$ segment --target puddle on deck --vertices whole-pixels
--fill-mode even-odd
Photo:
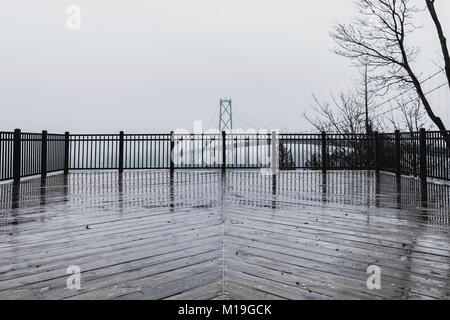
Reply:
[[[242,207],[282,208],[283,206],[302,205],[301,201],[335,204],[335,208],[344,205],[400,209],[404,214],[444,229],[450,224],[450,184],[428,183],[428,199],[424,203],[418,179],[403,176],[399,182],[394,175],[390,174],[361,171],[331,171],[324,175],[320,172],[300,171],[282,172],[275,177],[264,175],[256,171],[229,171],[224,177],[219,171],[178,171],[172,175],[167,171],[127,171],[121,177],[115,172],[75,172],[66,177],[62,175],[49,176],[44,182],[37,178],[26,180],[17,186],[10,183],[0,184],[0,226],[13,225],[50,219],[54,213],[68,212],[82,204],[102,211],[111,210],[123,212],[138,207],[149,209],[161,207],[169,207],[173,209],[181,207],[206,208],[220,206],[224,196]]]

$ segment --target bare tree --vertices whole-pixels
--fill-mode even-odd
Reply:
[[[391,125],[394,129],[402,131],[406,131],[410,133],[418,132],[422,128],[427,127],[428,123],[427,124],[426,114],[423,109],[419,98],[412,98],[412,100],[410,95],[405,96],[403,95],[395,101],[396,105],[399,106],[398,110],[399,116],[392,113],[389,121]]]
[[[418,28],[412,22],[412,18],[419,10],[411,4],[411,0],[360,0],[356,5],[360,11],[351,24],[338,23],[331,35],[337,44],[336,53],[356,61],[366,60],[369,66],[379,71],[370,77],[386,90],[394,86],[404,89],[414,87],[429,117],[441,132],[448,146],[450,147],[450,136],[441,118],[435,114],[419,79],[411,65],[415,60],[420,50],[416,47],[406,45],[406,37]]]
[[[359,93],[355,92],[340,92],[337,96],[332,94],[331,97],[331,102],[320,102],[318,98],[312,93],[314,103],[309,105],[314,112],[314,116],[311,116],[310,113],[304,113],[305,119],[314,127],[320,131],[332,132],[342,134],[350,134],[365,133],[366,131],[365,105]],[[369,118],[368,122],[371,132],[372,124]]]
[[[435,7],[435,0],[426,0],[427,7],[430,14],[436,27],[437,32],[441,46],[442,50],[443,57],[445,65],[446,74],[448,82],[449,87],[450,89],[450,59],[449,50],[447,44],[447,40],[443,31],[443,29]]]
[[[356,92],[349,92],[341,92],[336,96],[331,94],[331,102],[321,102],[313,94],[314,103],[310,105],[315,114],[314,118],[304,112],[304,116],[310,124],[320,131],[339,134],[337,140],[328,142],[328,160],[333,163],[337,162],[343,164],[350,166],[358,159],[365,159],[367,168],[373,165],[373,144],[370,143],[371,139],[358,139],[354,136],[374,132],[371,118],[366,118],[365,105],[365,97]],[[306,165],[314,168],[321,165],[321,158],[318,154],[314,154],[311,160]],[[346,144],[341,142],[346,140]]]
[[[365,59],[357,62],[356,66],[359,72],[359,76],[356,81],[354,81],[357,95],[364,101],[365,125],[365,129],[367,134],[373,133],[370,115],[370,110],[375,100],[380,94],[369,75],[371,74],[372,70],[369,66],[367,61]]]
[[[403,153],[403,160],[412,168],[414,173],[417,173],[418,165],[418,160],[419,146],[417,133],[420,129],[425,127],[427,123],[426,115],[421,105],[421,101],[418,97],[411,95],[403,95],[397,100],[396,104],[400,107],[398,111],[400,116],[392,116],[391,121],[395,129],[402,131],[406,131],[409,133],[410,139],[404,139],[402,143]]]
[[[332,103],[321,103],[313,93],[314,104],[309,106],[315,111],[317,117],[313,118],[305,114],[305,118],[317,129],[342,133],[361,133],[372,134],[374,125],[370,114],[370,110],[376,98],[380,96],[379,90],[373,85],[369,75],[371,71],[366,61],[362,60],[355,64],[357,68],[359,76],[354,82],[355,87],[354,91],[341,92],[337,95],[330,94]]]

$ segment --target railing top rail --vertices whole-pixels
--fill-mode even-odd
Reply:
[[[119,133],[100,133],[96,134],[88,133],[90,134],[76,133],[70,133],[69,136],[119,136]]]
[[[426,133],[429,134],[442,134],[444,132],[448,134],[450,134],[450,130],[448,131],[435,131],[437,130],[428,131],[427,129]]]
[[[80,135],[78,136],[71,136],[70,135],[69,140],[73,141],[86,140],[92,141],[95,140],[119,140],[120,136],[119,135],[115,136],[86,136]]]
[[[47,135],[57,136],[64,137],[65,135],[64,134],[56,133],[48,132]]]
[[[395,136],[395,133],[388,133],[382,132],[384,133],[380,133],[377,135],[382,136]]]
[[[110,133],[70,133],[69,136],[90,136],[119,135],[119,132],[114,132]],[[356,136],[362,136],[373,135],[376,133],[346,133],[326,132],[327,135],[333,135]],[[230,132],[226,132],[227,135],[268,135],[272,134],[272,130],[267,132],[253,132],[247,133],[235,132],[237,133]],[[306,136],[313,135],[321,135],[321,132],[313,133],[291,132],[277,132],[278,135],[302,135]],[[223,132],[201,133],[181,133],[173,132],[177,135],[221,135]],[[124,132],[124,135],[170,135],[170,132],[160,133],[136,133]],[[40,134],[43,132],[35,132],[21,131],[22,134]],[[442,133],[442,131],[436,130],[427,130],[426,133]],[[408,134],[415,133],[419,134],[420,131],[409,132],[401,131],[400,134]],[[0,129],[0,133],[5,134],[14,134],[14,131],[1,131]],[[378,135],[394,134],[394,132],[379,132]],[[48,134],[64,136],[64,133],[60,133],[48,132]],[[450,130],[446,131],[443,131],[450,134]]]
[[[135,135],[140,136],[169,136],[172,134],[168,133],[124,133],[125,136],[137,136]]]
[[[376,134],[372,133],[367,134],[363,133],[355,133],[357,134],[351,133],[326,133],[326,136],[334,136],[351,137],[372,137]]]
[[[273,134],[271,132],[261,133],[228,133],[228,132],[225,134],[230,135],[235,135],[240,136],[238,135],[246,136],[250,136],[254,135],[252,136],[263,135],[269,135]]]
[[[175,136],[209,136],[222,136],[222,133],[174,133]],[[232,135],[230,134],[226,133],[228,134],[226,135]]]
[[[70,132],[69,137],[119,137],[121,133],[102,133],[96,134],[88,133],[90,134],[76,133],[71,133]],[[124,133],[124,137],[137,136],[169,136],[170,138],[171,133]]]
[[[21,132],[23,131],[19,132],[23,135],[42,135],[42,132]],[[15,132],[13,131],[0,131],[0,134],[5,134],[14,135]],[[64,137],[64,134],[48,132],[47,134],[49,135],[56,136],[60,136]]]
[[[19,132],[23,135],[42,135],[42,132]]]
[[[323,133],[297,133],[299,132],[295,133],[296,132],[289,133],[283,132],[278,134],[283,135],[320,135]]]

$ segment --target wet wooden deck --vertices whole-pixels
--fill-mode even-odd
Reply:
[[[325,178],[320,172],[283,172],[275,180],[258,172],[228,172],[224,177],[218,172],[179,171],[171,178],[167,171],[124,172],[122,179],[114,172],[71,173],[66,179],[60,175],[49,177],[44,185],[39,179],[26,180],[18,188],[6,183],[0,186],[0,299],[450,299],[450,220],[449,216],[450,186],[429,184],[430,201],[422,207],[418,183],[413,179],[403,178],[400,186],[392,175],[382,174],[377,178],[372,172],[330,172]],[[378,265],[381,269],[381,290],[371,290],[366,287],[368,265]],[[80,266],[81,272],[81,290],[68,290],[66,268],[72,265]]]

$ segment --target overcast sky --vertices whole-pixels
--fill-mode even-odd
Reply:
[[[233,98],[235,127],[247,128],[253,124],[275,128],[285,128],[291,131],[304,131],[310,129],[302,115],[311,101],[311,91],[325,100],[331,91],[350,88],[355,74],[348,61],[331,53],[334,44],[328,35],[335,20],[347,22],[355,10],[350,0],[327,0],[313,1],[291,0],[73,0],[0,0],[0,130],[11,130],[17,127],[27,131],[38,131],[45,129],[55,132],[115,132],[121,130],[140,133],[164,132],[179,128],[193,128],[194,121],[202,120],[206,126],[217,127],[218,116],[213,117],[221,97]],[[429,15],[425,12],[418,17],[424,28],[410,39],[424,49],[416,66],[425,76],[434,73],[437,69],[439,46]],[[433,102],[441,116],[450,124],[448,87],[433,94]],[[68,30],[66,7],[77,4],[81,9],[81,30]],[[450,0],[438,0],[438,7],[445,30],[450,38]],[[443,77],[427,84],[431,88],[443,82]],[[423,8],[425,0],[416,0]]]

